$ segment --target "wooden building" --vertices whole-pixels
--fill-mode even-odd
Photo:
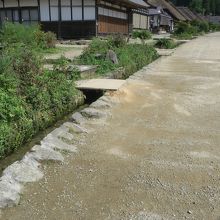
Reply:
[[[17,23],[21,23],[27,25],[36,23],[40,23],[45,31],[51,31],[57,34],[58,37],[66,39],[75,38],[86,38],[99,35],[113,34],[114,33],[129,34],[132,30],[132,9],[138,9],[141,5],[129,0],[0,0],[0,23],[4,22],[5,20]]]
[[[149,9],[150,25],[150,30],[153,32],[157,33],[161,31],[172,32],[174,27],[174,23],[173,19],[168,13],[164,11],[162,7],[157,7],[156,9],[152,8]]]

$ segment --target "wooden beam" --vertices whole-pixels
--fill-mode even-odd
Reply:
[[[84,0],[82,0],[82,19],[84,22]]]
[[[72,1],[72,0],[70,0],[71,13],[71,22],[73,19],[73,13],[72,6],[73,8]]]

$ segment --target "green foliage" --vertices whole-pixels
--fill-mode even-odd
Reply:
[[[220,30],[220,25],[217,25],[203,21],[194,20],[189,23],[183,22],[179,22],[176,26],[174,33],[174,36],[179,39],[191,39],[194,37],[192,36],[197,36],[202,34],[207,33],[211,31],[216,31]]]
[[[1,32],[1,39],[7,47],[4,47],[0,55],[0,134],[0,158],[6,155],[22,145],[26,141],[28,140],[40,130],[44,129],[49,126],[61,117],[71,111],[77,106],[78,102],[83,100],[81,93],[75,89],[74,79],[79,76],[79,72],[75,69],[66,71],[62,71],[66,68],[67,63],[62,59],[58,64],[60,68],[56,68],[52,71],[47,71],[43,70],[43,61],[36,49],[34,43],[29,44],[31,35],[35,42],[35,29],[27,29],[28,31],[32,30],[30,36],[24,37],[26,39],[20,39],[20,34],[25,28],[25,32],[27,35],[26,28],[21,26],[21,31],[15,24],[15,30],[19,32],[16,36],[12,36],[7,39],[4,38],[10,34],[8,33],[15,33],[10,23],[10,28],[6,30],[6,33]],[[39,48],[39,43],[37,43],[37,48]]]
[[[174,35],[181,35],[185,34],[191,36],[191,37],[197,35],[198,33],[198,28],[191,25],[191,24],[184,22],[179,22],[176,26],[175,28]]]
[[[106,54],[109,49],[113,49],[112,39],[110,39],[110,43],[108,40],[102,40],[99,38],[94,38],[90,44],[88,48],[86,48],[81,56],[80,56],[78,60],[78,64],[95,65],[97,65],[97,74],[102,75],[115,69],[116,69],[116,67],[111,61],[107,60],[106,59]]]
[[[209,23],[209,27],[210,31],[215,32],[216,31],[220,31],[220,25],[219,24]]]
[[[189,7],[194,11],[207,15],[209,15],[211,13],[213,15],[220,15],[220,1],[218,0],[172,0],[172,2],[178,6],[185,6]]]
[[[9,46],[11,47],[17,44],[21,44],[26,45],[33,48],[38,49],[55,48],[56,38],[55,33],[49,32],[46,33],[41,30],[39,25],[26,26],[21,24],[14,24],[9,22],[5,22],[2,27],[0,34],[0,43],[5,47]]]
[[[192,24],[190,25],[196,28],[198,33],[208,33],[209,31],[209,23],[205,21],[201,21],[193,20],[193,22],[192,20],[190,24]]]
[[[146,30],[141,30],[143,31],[135,31],[132,33],[132,37],[135,39],[140,38],[138,39],[145,40],[153,38],[152,37],[152,36],[151,32]]]
[[[196,20],[189,23],[184,22],[180,22],[176,25],[174,33],[174,36],[179,39],[191,39],[195,36],[197,36],[201,34],[209,32],[209,24],[207,22],[197,21]]]
[[[139,44],[131,45],[123,43],[121,47],[116,44],[112,43],[112,38],[105,41],[100,39],[93,39],[93,40],[88,48],[86,48],[84,52],[78,60],[78,63],[82,64],[93,65],[98,65],[97,73],[102,75],[114,70],[117,68],[122,67],[125,69],[126,74],[125,78],[126,78],[133,73],[140,69],[144,66],[148,64],[158,57],[156,51],[153,47],[146,45],[137,45]],[[118,58],[119,64],[115,65],[110,61],[106,59],[106,55],[109,49],[113,50],[117,54]]]
[[[133,74],[135,72],[139,70],[156,59],[158,56],[156,50],[151,46],[144,44],[145,45],[137,44],[130,44],[123,48],[117,50],[116,52],[118,56],[119,64],[119,66],[124,68],[125,69],[125,73],[124,78],[126,78]]]
[[[162,49],[172,49],[176,47],[177,47],[177,43],[174,43],[176,42],[172,39],[168,39],[164,38],[162,39],[160,39],[156,42],[155,47]]]
[[[124,36],[121,34],[115,34],[117,35],[113,35],[108,38],[108,43],[109,47],[115,48],[116,46],[117,48],[124,47],[126,45],[126,41]]]
[[[190,8],[194,11],[198,13],[203,13],[204,8],[203,10],[202,0],[191,0],[191,1],[189,5]]]

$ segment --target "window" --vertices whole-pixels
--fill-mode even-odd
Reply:
[[[99,15],[102,15],[110,17],[118,18],[126,20],[127,18],[127,14],[125,12],[121,12],[114,10],[109,9],[101,7],[99,7],[98,11]]]
[[[82,20],[82,0],[72,0],[72,12],[73,20]]]
[[[20,18],[19,15],[19,11],[18,7],[14,7],[16,8],[12,8],[2,9],[0,11],[0,21],[2,22],[7,20],[12,22],[17,23],[21,21],[23,24],[27,24],[28,25],[33,23],[37,23],[39,18],[38,13],[38,8],[36,7],[21,7],[20,10]]]
[[[71,6],[70,8],[71,4],[71,0],[64,0],[62,1],[61,2],[61,11],[62,19],[63,21],[67,21],[71,20]]]
[[[51,17],[51,21],[58,21],[59,20],[58,7],[58,0],[50,0],[50,9]]]

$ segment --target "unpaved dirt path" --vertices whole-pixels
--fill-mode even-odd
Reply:
[[[67,153],[64,165],[47,163],[44,167],[45,177],[41,182],[27,185],[19,206],[3,211],[2,219],[33,220],[37,219],[66,220],[106,220],[110,219],[117,220],[126,219],[143,220],[182,219],[215,220],[220,219],[220,32],[196,39],[178,48],[172,56],[160,59],[153,64],[139,72],[129,79],[127,85],[117,93],[111,94],[118,103],[109,110],[112,115],[105,120],[94,120],[87,124],[87,129],[94,130],[88,134],[82,134],[76,138],[78,153],[72,155]]]

